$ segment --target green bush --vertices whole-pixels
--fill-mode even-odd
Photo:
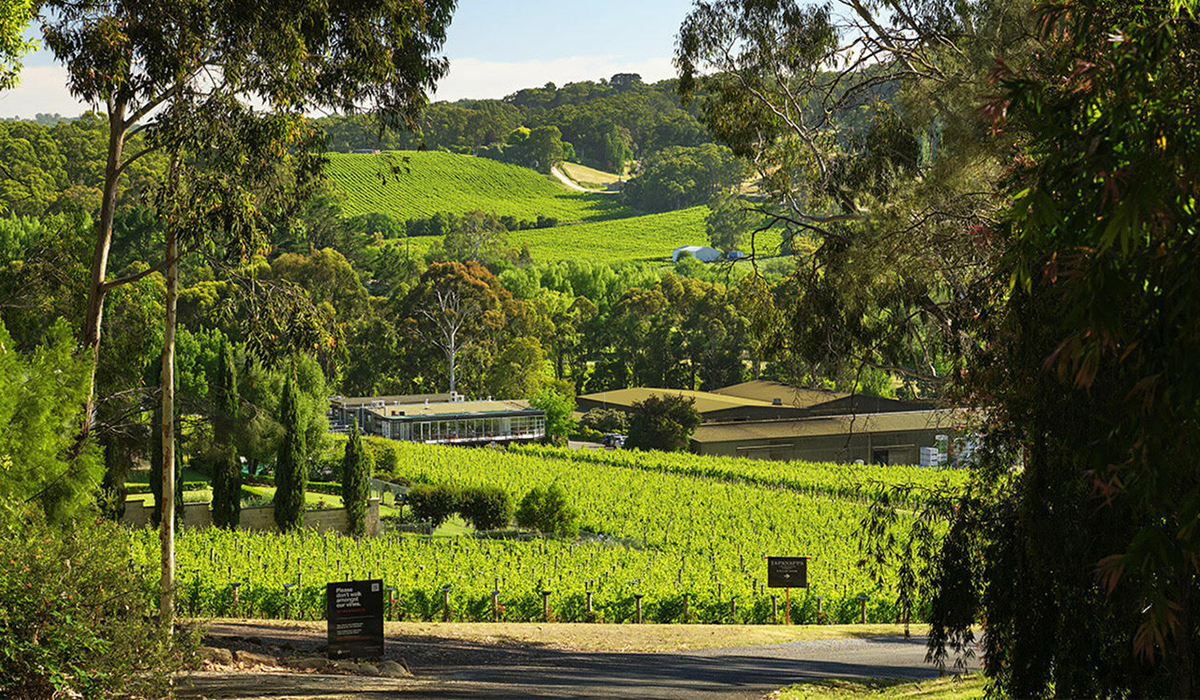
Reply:
[[[125,492],[130,495],[151,493],[152,490],[149,484],[133,483],[125,483]],[[187,481],[180,484],[181,491],[193,491],[204,490],[210,486],[209,482],[193,481]]]
[[[512,500],[509,494],[501,488],[485,486],[468,489],[462,492],[459,504],[459,514],[478,531],[499,529],[508,525],[512,519],[514,509]]]
[[[445,484],[441,484],[436,486],[420,485],[413,487],[406,496],[406,502],[410,507],[414,518],[418,521],[427,521],[432,523],[434,527],[439,526],[458,510],[460,497],[460,493],[455,487]]]
[[[114,523],[86,518],[62,528],[50,526],[38,512],[15,512],[0,508],[0,545],[6,561],[0,568],[0,697],[26,698],[139,696],[165,697],[169,680],[195,654],[197,636],[183,631],[171,637],[156,622],[155,598],[142,588],[140,577],[129,576],[130,538]]]
[[[516,514],[517,523],[522,527],[570,538],[577,536],[580,528],[578,511],[569,502],[566,493],[562,486],[556,482],[544,488],[536,486],[524,497]]]
[[[629,425],[629,419],[627,413],[618,409],[593,408],[585,413],[580,419],[580,428],[588,428],[600,434],[611,433],[626,433]]]

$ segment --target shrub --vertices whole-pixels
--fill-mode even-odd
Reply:
[[[518,524],[522,527],[571,538],[577,536],[580,528],[578,511],[572,507],[562,486],[556,482],[544,488],[536,486],[524,497],[516,514]]]
[[[17,513],[0,507],[0,544],[6,560],[0,573],[0,696],[25,698],[138,696],[165,697],[169,680],[193,654],[197,644],[196,636],[182,631],[171,637],[155,621],[157,612],[149,595],[141,588],[140,578],[129,576],[129,537],[116,524],[87,518],[61,529],[47,524],[44,517],[34,511]]]
[[[594,408],[586,412],[580,419],[580,426],[591,429],[601,434],[608,433],[627,433],[629,421],[628,416],[623,410],[615,409]]]
[[[455,487],[445,484],[435,486],[421,485],[413,487],[406,496],[406,502],[410,507],[414,518],[419,521],[430,521],[434,527],[439,526],[458,510],[460,496],[459,492]]]
[[[465,490],[460,497],[459,512],[475,529],[480,531],[497,529],[507,526],[513,517],[513,504],[510,495],[501,488],[484,486]]]
[[[398,463],[398,457],[394,448],[389,445],[383,445],[381,446],[376,446],[374,466],[374,470],[377,477],[391,477],[395,474]]]

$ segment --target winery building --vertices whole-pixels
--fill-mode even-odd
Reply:
[[[345,430],[355,419],[363,432],[392,439],[430,444],[483,444],[539,441],[545,437],[545,411],[531,407],[527,400],[493,400],[469,401],[457,393],[423,395],[391,396],[353,398],[335,397],[332,402],[330,416],[333,430]]]
[[[793,387],[776,382],[755,380],[708,392],[639,387],[578,396],[576,409],[581,413],[597,407],[633,412],[633,404],[654,396],[681,395],[691,399],[703,422],[690,439],[690,448],[694,453],[779,460],[824,461],[846,463],[858,461],[870,464],[932,464],[948,452],[955,452],[955,443],[962,436],[967,414],[959,410],[937,409],[930,403]]]

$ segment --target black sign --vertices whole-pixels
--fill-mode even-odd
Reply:
[[[382,579],[329,583],[326,590],[326,605],[328,625],[328,658],[333,659],[375,657],[382,657],[384,649],[383,596]]]
[[[807,588],[807,557],[768,557],[767,586],[774,588]]]

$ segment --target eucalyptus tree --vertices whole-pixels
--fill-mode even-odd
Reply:
[[[72,94],[102,107],[109,126],[107,155],[82,340],[94,363],[98,355],[105,296],[111,289],[159,271],[167,273],[166,313],[162,365],[163,464],[174,460],[174,331],[180,252],[219,244],[228,252],[244,255],[255,249],[263,217],[284,210],[283,200],[303,196],[305,185],[320,175],[321,158],[316,154],[317,133],[303,116],[314,109],[376,109],[383,121],[413,120],[447,63],[434,55],[443,42],[454,0],[385,0],[321,3],[304,0],[251,4],[226,0],[112,0],[84,3],[48,0],[38,6],[46,43],[66,66]],[[166,155],[170,165],[154,200],[167,237],[164,260],[140,272],[111,280],[106,272],[118,195],[127,167],[154,152]],[[174,567],[172,501],[173,471],[164,471],[161,617],[169,625],[173,618]],[[145,131],[144,145],[134,153],[125,153],[127,140]],[[89,397],[81,445],[93,421],[93,399]]]
[[[32,17],[32,4],[30,0],[6,0],[0,4],[0,90],[9,89],[17,84],[22,66],[22,56],[31,48],[30,43],[25,40],[23,34],[25,28]]]
[[[853,364],[880,367],[935,387],[947,380],[949,349],[974,347],[961,322],[971,317],[985,295],[992,243],[986,234],[1004,204],[995,185],[1011,162],[1011,151],[989,134],[977,111],[995,59],[1018,61],[1030,35],[1029,1],[963,2],[948,0],[834,0],[817,6],[790,0],[699,0],[680,28],[676,57],[682,97],[698,101],[703,120],[711,132],[754,166],[760,181],[760,200],[741,204],[764,221],[749,230],[749,253],[793,252],[798,258],[794,274],[795,298],[778,333],[792,336],[764,344],[794,349],[808,365],[853,372]],[[787,251],[766,251],[758,235],[770,228],[782,228]]]
[[[260,111],[295,117],[317,110],[376,110],[382,122],[413,123],[429,91],[446,71],[447,61],[435,55],[443,43],[455,0],[342,0],[330,3],[301,0],[251,4],[234,0],[108,0],[80,3],[67,0],[45,0],[36,6],[46,44],[65,66],[71,94],[100,108],[108,122],[108,145],[82,337],[83,346],[94,358],[98,354],[105,297],[110,290],[145,274],[165,270],[177,257],[170,255],[147,271],[118,279],[108,277],[108,258],[113,242],[113,221],[124,176],[132,163],[168,147],[181,132],[181,120],[201,114],[193,108],[211,98],[260,105]],[[155,129],[176,136],[151,141],[131,154],[124,149],[132,136]],[[225,146],[244,136],[262,137],[251,129],[225,133]]]

